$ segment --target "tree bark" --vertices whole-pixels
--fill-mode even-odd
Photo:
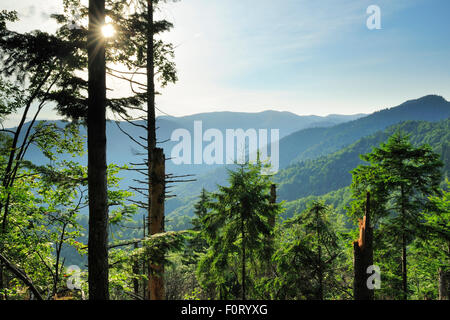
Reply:
[[[154,79],[155,75],[154,64],[154,37],[153,22],[154,24],[153,12],[154,8],[152,0],[148,0],[147,17],[148,20],[147,25],[147,126],[148,152],[151,156],[155,147],[156,149],[156,127],[155,104],[155,84]],[[149,158],[149,165],[151,165],[151,158]]]
[[[89,300],[109,300],[108,275],[108,231],[107,179],[106,144],[106,73],[105,50],[105,40],[100,29],[105,24],[105,0],[89,0],[89,9],[88,56],[88,113],[87,120],[88,142],[88,176],[89,198],[89,229],[88,252],[88,262]]]
[[[156,147],[156,126],[155,103],[155,85],[154,78],[155,74],[154,55],[154,19],[153,15],[154,5],[152,0],[148,0],[147,3],[147,130],[148,174],[149,180],[148,193],[149,197],[148,201],[149,235],[164,232],[164,209],[165,187],[165,157],[162,149]],[[151,300],[161,300],[165,299],[165,292],[163,276],[164,270],[164,266],[160,265],[149,265],[149,278],[148,295]]]
[[[154,158],[152,182],[151,205],[149,224],[149,236],[164,232],[164,212],[165,190],[165,156],[162,148],[154,148]],[[150,268],[149,286],[148,287],[150,300],[165,300],[165,292],[163,276],[165,266],[152,264]]]

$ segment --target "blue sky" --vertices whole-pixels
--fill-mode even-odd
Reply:
[[[173,22],[176,28],[162,37],[176,45],[176,59],[180,81],[162,90],[163,95],[157,99],[158,107],[167,113],[174,116],[222,110],[256,112],[270,109],[293,112],[301,115],[312,114],[323,115],[335,113],[345,114],[368,113],[429,94],[438,94],[450,99],[450,0],[207,0],[183,0],[163,6],[158,15]],[[0,0],[0,8],[17,10],[22,13],[22,21],[14,27],[20,30],[52,27],[46,12],[57,10],[60,0],[23,0],[19,2]],[[369,30],[366,26],[367,15],[366,10],[369,5],[378,5],[381,10],[381,30]]]

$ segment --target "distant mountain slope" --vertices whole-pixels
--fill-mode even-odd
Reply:
[[[383,110],[362,118],[358,115],[350,116],[330,115],[326,117],[308,116],[304,117],[285,112],[268,111],[254,114],[221,112],[196,115],[178,118],[164,116],[157,119],[159,141],[168,140],[175,129],[183,128],[192,133],[194,120],[202,120],[204,129],[215,127],[223,130],[227,128],[279,128],[286,132],[307,126],[311,128],[300,130],[281,139],[280,144],[280,159],[282,170],[276,178],[280,185],[279,195],[280,199],[293,200],[311,195],[321,195],[348,185],[349,181],[348,171],[359,163],[358,152],[364,153],[387,137],[386,133],[376,131],[384,131],[388,126],[406,120],[417,120],[438,121],[450,117],[450,103],[440,96],[428,96],[406,102],[397,107]],[[172,190],[179,197],[166,201],[166,211],[170,217],[172,211],[176,215],[178,208],[184,212],[191,212],[189,208],[191,201],[199,194],[202,187],[206,187],[209,191],[213,191],[217,183],[224,184],[227,176],[225,166],[191,165],[175,165],[170,160],[166,162],[167,172],[177,174],[197,174],[197,182],[178,184]],[[115,123],[109,121],[107,125],[108,145],[108,163],[127,164],[141,161],[144,156],[135,154],[137,151],[142,152],[127,136],[120,131]],[[437,143],[434,139],[441,141],[448,140],[448,126],[436,131],[434,136],[428,134],[430,124],[423,123],[419,126],[408,124],[419,142],[429,138],[430,144]],[[136,139],[146,134],[142,128],[128,123],[121,123],[121,127]],[[134,178],[138,178],[135,172],[130,171],[121,173],[124,179],[121,184],[121,188],[127,188],[131,185],[135,185]],[[27,156],[28,159],[41,163],[45,160],[36,148],[32,148]],[[170,157],[171,150],[175,143],[170,141],[160,144],[165,150],[166,157]],[[330,125],[337,122],[336,126],[324,128],[316,126]],[[441,150],[443,154],[448,153],[448,145]],[[86,165],[86,156],[78,160]],[[366,137],[353,146],[349,146],[364,137]],[[357,118],[349,122],[341,123],[345,120]],[[373,141],[368,135],[375,135]],[[304,161],[310,159],[317,159],[317,161]],[[325,157],[334,152],[331,158]],[[363,148],[365,142],[367,148]]]
[[[290,218],[297,214],[302,212],[307,209],[308,205],[315,200],[323,200],[327,205],[331,205],[338,213],[345,214],[346,206],[351,202],[352,198],[350,187],[345,187],[328,193],[323,195],[317,196],[313,196],[313,195],[291,201],[285,203],[285,210],[281,216],[282,219]]]
[[[300,129],[310,126],[328,126],[359,118],[365,115],[331,115],[326,117],[314,116],[300,116],[289,112],[265,111],[258,113],[228,112],[219,112],[205,113],[182,117],[174,117],[164,116],[158,117],[156,121],[157,129],[158,146],[164,149],[166,158],[170,158],[172,149],[178,142],[170,141],[172,133],[177,129],[186,129],[194,138],[194,121],[202,121],[204,131],[211,127],[221,130],[225,136],[225,129],[246,129],[253,128],[280,129],[280,138]],[[108,121],[106,126],[107,132],[107,162],[121,165],[133,163],[141,163],[145,157],[142,153],[143,149],[133,142],[122,130],[141,143],[145,142],[139,137],[146,137],[146,133],[143,127],[145,121],[137,121],[132,123],[120,122],[119,126],[113,121]],[[222,167],[222,165],[190,164],[176,165],[169,159],[166,163],[166,172],[176,175],[194,174],[201,175],[209,171]],[[37,147],[32,146],[27,154],[27,158],[39,164],[46,163],[47,159],[41,154]],[[121,184],[126,187],[134,184],[133,179],[142,178],[133,171],[123,174],[124,180]],[[77,160],[83,164],[87,164],[87,155]],[[47,121],[55,123],[61,127],[65,125],[63,121]],[[81,135],[87,135],[86,129],[81,126]],[[30,125],[26,122],[25,129]]]
[[[446,101],[442,96],[430,95],[414,100],[408,101],[396,107],[385,109],[364,117],[328,128],[310,128],[296,132],[280,140],[280,168],[285,167],[292,163],[308,159],[313,159],[326,154],[337,151],[341,148],[354,142],[363,137],[384,129],[393,124],[408,120],[438,121],[450,117],[450,102]]]
[[[168,131],[164,126],[166,122],[179,125],[179,128],[183,128],[188,130],[192,138],[194,138],[194,121],[202,121],[202,133],[211,128],[218,129],[225,138],[226,129],[241,129],[245,130],[250,129],[279,129],[279,139],[299,130],[311,127],[327,127],[353,120],[365,116],[364,114],[350,115],[332,115],[324,117],[316,116],[300,116],[289,112],[269,111],[256,113],[234,112],[220,112],[204,113],[180,117],[161,116],[157,118],[157,126],[160,127],[157,135],[161,141],[166,141],[160,145],[164,148],[167,159],[171,156],[171,151],[178,142],[167,141],[171,136],[172,131]],[[166,164],[168,172],[176,174],[187,174],[185,173],[200,175],[223,166],[221,165],[189,164],[175,165],[169,160]],[[194,154],[194,145],[191,143],[191,155]]]
[[[186,128],[192,128],[194,121],[203,121],[203,129],[215,128],[223,132],[227,129],[235,129],[239,128],[246,129],[252,128],[259,129],[279,129],[281,138],[299,130],[311,127],[324,127],[331,126],[363,117],[366,114],[346,115],[331,115],[323,117],[314,115],[306,116],[301,116],[288,112],[282,112],[270,110],[257,113],[235,112],[219,112],[203,113],[187,116],[178,117],[164,116],[157,117],[160,120],[168,120],[177,123]]]
[[[275,181],[279,184],[278,193],[280,199],[289,201],[313,195],[315,196],[324,194],[348,186],[351,182],[351,176],[350,171],[363,162],[359,157],[360,154],[364,154],[370,152],[372,148],[387,140],[392,134],[398,130],[410,135],[411,142],[415,145],[429,144],[437,152],[441,155],[445,164],[444,172],[449,176],[450,154],[450,118],[439,122],[409,121],[392,126],[385,130],[363,138],[352,144],[334,153],[312,160],[308,160],[296,163],[281,171],[275,177]]]
[[[310,128],[298,131],[280,140],[279,153],[280,151],[280,169],[285,168],[291,164],[299,163],[303,160],[312,159],[335,152],[342,148],[355,142],[359,139],[366,136],[385,129],[393,124],[408,120],[438,121],[450,117],[450,103],[441,97],[429,95],[419,99],[408,101],[396,107],[385,109],[362,118],[326,128]],[[197,177],[197,181],[192,183],[178,185],[174,188],[174,192],[182,197],[186,196],[188,197],[199,194],[202,186],[213,186],[218,183],[221,184],[225,183],[226,171],[225,166],[210,166],[210,170],[201,172]],[[338,115],[329,115],[330,119],[342,117]]]
[[[187,129],[193,137],[193,129],[194,121],[203,121],[203,131],[209,128],[215,128],[221,130],[224,134],[226,129],[244,129],[255,128],[280,129],[280,138],[300,129],[312,126],[329,126],[359,118],[364,114],[350,115],[331,115],[326,117],[314,116],[300,116],[289,112],[265,111],[260,113],[228,112],[221,112],[205,113],[182,117],[174,117],[164,116],[158,117],[156,121],[159,146],[164,148],[166,157],[170,159],[172,147],[179,142],[169,141],[173,132],[177,129]],[[132,123],[120,122],[119,126],[113,121],[108,121],[106,126],[107,132],[107,163],[124,164],[141,163],[145,157],[141,148],[129,138],[127,134],[139,141],[144,142],[140,137],[145,137],[146,133],[143,127],[145,121],[137,121]],[[223,168],[222,165],[211,166],[204,164],[197,165],[189,164],[176,165],[169,159],[166,163],[166,172],[177,175],[194,174],[200,176],[211,170]],[[137,184],[133,179],[142,180],[142,176],[133,171],[126,171],[119,174],[123,179],[120,186],[126,189]],[[38,164],[49,163],[36,146],[32,145],[28,151],[26,158]],[[184,202],[178,198],[169,200],[166,205],[168,212],[176,208]],[[81,157],[73,159],[84,165],[87,165],[87,154]],[[65,121],[46,121],[61,127],[65,126]],[[87,136],[86,128],[81,127],[81,134]],[[215,187],[215,180],[209,179],[211,183],[208,187]],[[30,123],[26,123],[23,132],[27,129]],[[222,177],[226,176],[224,169]],[[64,159],[71,156],[63,156]],[[197,196],[197,190],[193,193]]]
[[[443,174],[450,177],[450,118],[438,122],[408,121],[394,125],[384,130],[360,139],[356,142],[334,153],[312,160],[308,160],[297,163],[279,172],[274,178],[278,186],[277,195],[278,201],[286,200],[286,211],[282,217],[286,218],[304,210],[309,202],[319,198],[334,206],[339,212],[343,212],[346,204],[350,201],[351,195],[348,187],[351,183],[351,176],[350,171],[363,162],[359,156],[369,152],[376,146],[385,141],[394,133],[399,130],[409,135],[412,143],[417,146],[425,144],[429,144],[441,157],[444,163]],[[185,185],[177,203],[168,213],[168,217],[171,222],[171,227],[175,229],[181,229],[189,227],[189,218],[192,214],[194,205],[197,200],[193,189],[201,189],[202,185],[209,191],[214,191],[210,187],[214,185],[211,177],[224,179],[220,184],[226,184],[225,171],[216,170],[206,183],[207,175],[201,177],[200,181]]]

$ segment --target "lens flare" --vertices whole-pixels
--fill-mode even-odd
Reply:
[[[108,38],[110,38],[114,36],[115,35],[115,31],[114,27],[110,24],[106,24],[102,27],[101,31],[102,30],[103,37]]]

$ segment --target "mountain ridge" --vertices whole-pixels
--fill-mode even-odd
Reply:
[[[331,127],[327,128],[311,128],[298,131],[280,140],[280,150],[285,150],[290,154],[281,161],[280,159],[280,167],[285,167],[292,163],[313,158],[336,151],[341,147],[354,142],[360,138],[386,128],[389,126],[402,121],[413,120],[438,121],[450,117],[450,102],[446,100],[441,96],[433,95],[428,95],[417,99],[407,101],[397,106],[380,110],[364,117]]]

